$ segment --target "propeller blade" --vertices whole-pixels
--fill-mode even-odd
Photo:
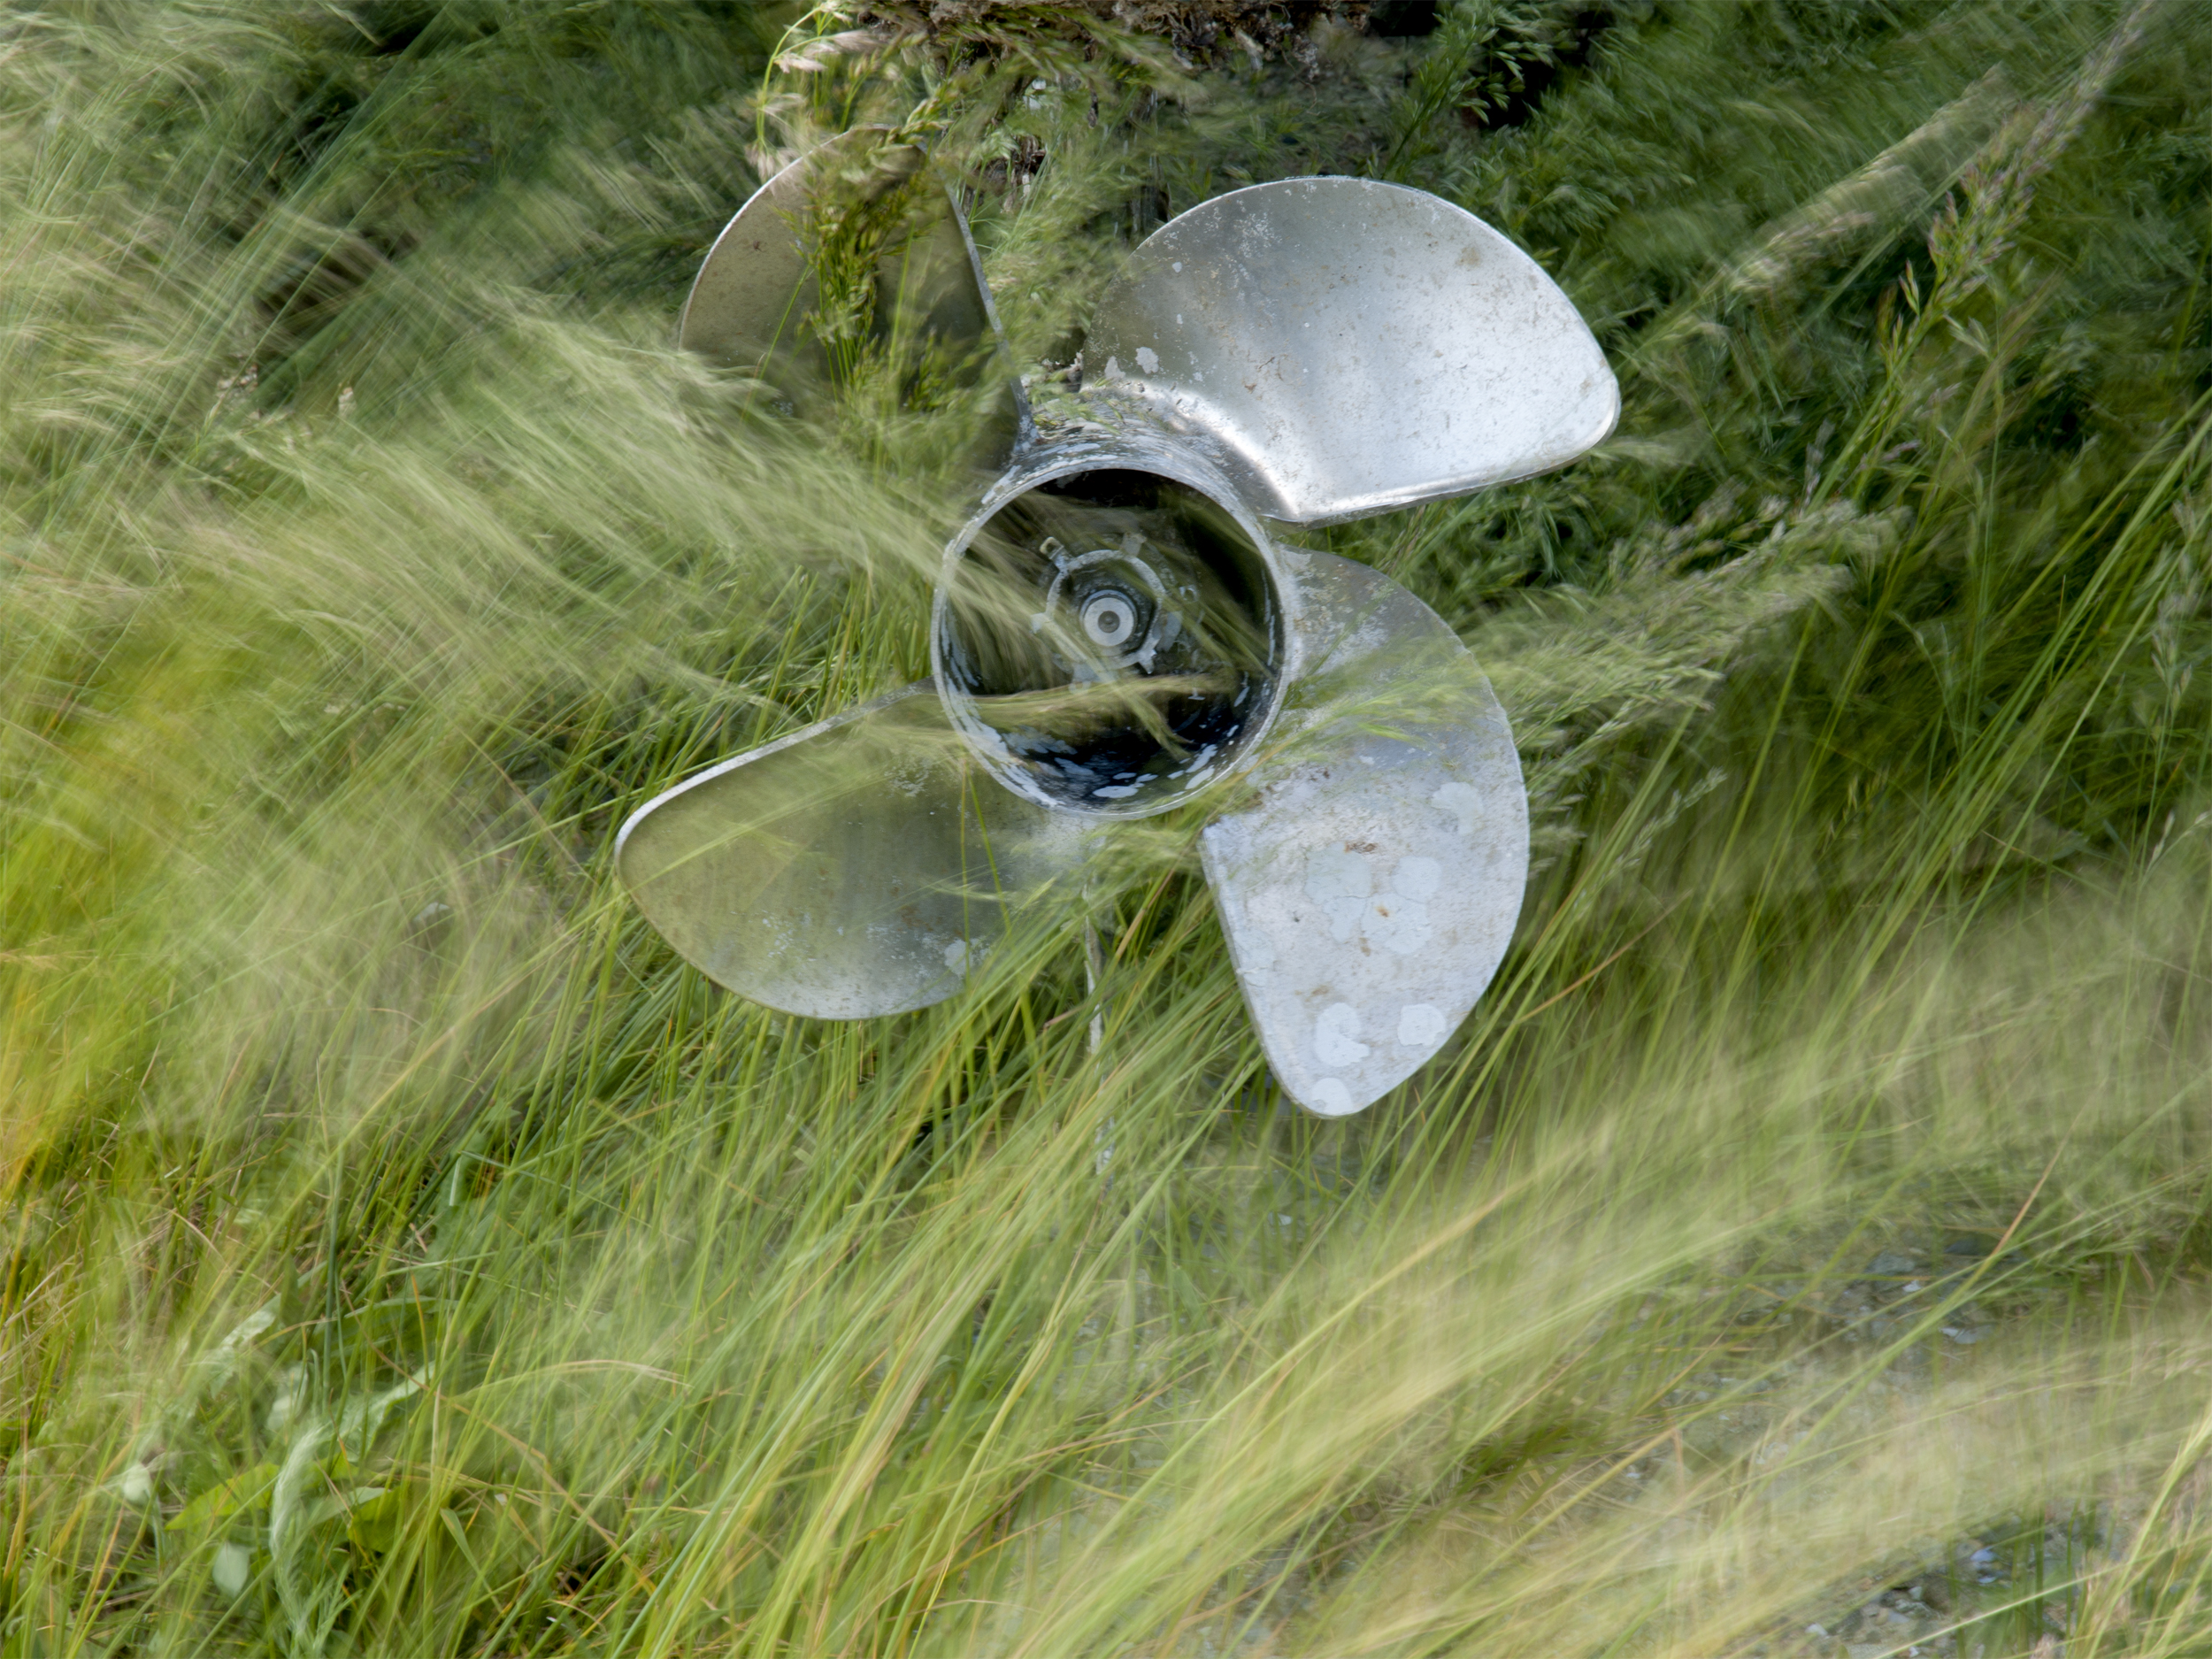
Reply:
[[[1331,555],[1282,549],[1301,580],[1308,658],[1320,664],[1293,692],[1282,724],[1295,735],[1249,772],[1247,800],[1205,828],[1201,853],[1246,999],[1275,1076],[1297,1102],[1322,1116],[1359,1111],[1436,1054],[1490,982],[1515,928],[1529,864],[1526,797],[1508,721],[1479,665],[1445,624],[1413,595],[1375,571]]]
[[[1185,211],[1147,239],[1104,296],[1081,355],[1083,390],[1108,407],[1119,404],[1200,444],[1267,516],[1294,524],[1326,524],[1462,493],[1556,468],[1602,440],[1618,418],[1618,388],[1593,335],[1564,294],[1525,252],[1475,217],[1424,191],[1351,178],[1304,178],[1248,187]]]
[[[641,808],[623,826],[617,846],[617,871],[649,921],[685,959],[722,987],[781,1011],[832,1019],[908,1012],[945,999],[1005,928],[1009,910],[1032,889],[1080,865],[1082,824],[1014,796],[980,772],[950,727],[934,687],[923,683],[699,772]]]
[[[835,377],[833,354],[809,321],[821,306],[820,280],[808,256],[809,213],[822,207],[894,215],[876,265],[868,340],[898,351],[910,368],[932,353],[951,383],[972,387],[993,373],[1006,399],[998,444],[1002,455],[1031,432],[1030,416],[965,220],[953,195],[934,178],[923,177],[928,159],[917,146],[884,144],[887,127],[852,128],[780,170],[748,200],[715,242],[695,278],[679,325],[680,345],[768,382],[795,406],[805,404]]]

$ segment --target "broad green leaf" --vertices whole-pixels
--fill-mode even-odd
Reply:
[[[236,1473],[192,1498],[167,1525],[167,1530],[196,1540],[242,1509],[257,1506],[265,1501],[277,1472],[277,1464],[265,1461]]]

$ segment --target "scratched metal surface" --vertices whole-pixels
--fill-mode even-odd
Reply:
[[[949,725],[934,690],[921,684],[697,773],[638,810],[620,831],[617,871],[648,919],[688,963],[726,988],[782,1011],[833,1019],[908,1012],[949,997],[1005,928],[1008,908],[1050,877],[1080,866],[1082,823],[1017,798],[982,773]]]
[[[1370,180],[1314,177],[1235,190],[1187,211],[1148,238],[1103,297],[1081,356],[1084,395],[1102,405],[1128,404],[1204,448],[1260,514],[1294,524],[1334,522],[1535,474],[1563,464],[1605,437],[1618,415],[1618,389],[1594,339],[1563,292],[1514,243],[1457,207],[1421,191]]]
[[[1274,1074],[1297,1102],[1325,1117],[1359,1111],[1437,1054],[1487,986],[1513,933],[1525,884],[1528,858],[1527,798],[1506,717],[1472,657],[1425,604],[1378,572],[1326,554],[1284,550],[1303,588],[1303,623],[1318,667],[1289,695],[1283,749],[1248,773],[1245,797],[1202,832],[1202,858],[1245,996]]]

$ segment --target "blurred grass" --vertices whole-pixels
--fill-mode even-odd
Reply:
[[[2212,35],[2200,6],[1448,4],[1433,35],[1381,39],[1328,19],[1271,43],[1129,33],[1087,10],[963,5],[902,36],[903,14],[657,1],[334,5],[77,2],[0,9],[0,1552],[4,1654],[1439,1654],[2208,1652],[2207,1060],[2207,346]],[[670,958],[610,884],[611,827],[679,774],[922,673],[926,573],[967,496],[936,437],[868,419],[795,434],[668,342],[684,284],[718,225],[779,155],[866,119],[908,123],[972,177],[976,226],[1018,355],[1048,373],[1129,239],[1218,189],[1317,168],[1384,173],[1456,198],[1530,247],[1591,316],[1624,379],[1621,434],[1560,475],[1327,533],[1438,606],[1486,660],[1525,746],[1540,863],[1506,970],[1444,1059],[1359,1119],[1300,1118],[1270,1088],[1181,826],[1133,832],[1103,873],[1106,972],[1087,993],[1076,918],[1032,916],[954,1002],[900,1020],[811,1025],[725,998]],[[1852,1612],[1888,1585],[1913,1587],[1941,1634]]]

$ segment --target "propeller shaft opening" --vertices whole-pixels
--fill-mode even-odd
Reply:
[[[1200,491],[1163,476],[1125,467],[1065,474],[1015,496],[988,518],[951,561],[935,639],[941,690],[954,720],[1009,787],[1050,806],[1118,817],[1165,810],[1232,770],[1271,717],[1282,680],[1286,629],[1270,559],[1233,514]]]

